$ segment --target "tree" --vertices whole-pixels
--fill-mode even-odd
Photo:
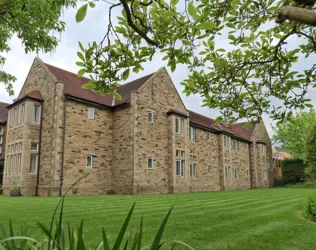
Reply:
[[[313,109],[308,112],[304,112],[294,115],[288,120],[282,123],[279,123],[274,129],[273,141],[278,144],[286,151],[291,154],[296,158],[302,159],[306,162],[309,162],[310,155],[307,150],[310,146],[309,142],[310,138],[310,133],[312,133],[313,129],[316,125],[316,113]]]
[[[7,53],[11,50],[7,42],[15,35],[20,39],[26,53],[33,51],[38,52],[42,50],[45,53],[53,51],[58,44],[59,40],[54,34],[64,31],[65,23],[59,19],[64,8],[74,7],[77,0],[15,0],[0,0],[0,53]],[[1,70],[0,71],[0,83],[4,84],[7,90],[10,95],[14,95],[12,83],[17,79],[12,75]],[[0,68],[5,64],[6,58],[2,55],[0,55]]]
[[[117,82],[127,79],[131,70],[137,73],[142,70],[145,63],[152,60],[159,52],[173,72],[181,63],[188,67],[189,76],[183,83],[185,95],[199,94],[203,97],[205,106],[212,108],[219,108],[222,114],[218,121],[228,118],[232,121],[242,118],[257,120],[266,112],[272,119],[281,120],[291,117],[293,110],[312,106],[306,95],[310,86],[315,86],[315,72],[316,64],[300,64],[304,58],[313,56],[316,49],[316,36],[313,25],[316,19],[313,10],[314,0],[302,0],[292,1],[270,0],[266,1],[236,0],[227,1],[217,0],[172,0],[168,1],[162,0],[91,0],[79,9],[76,16],[77,22],[81,22],[85,17],[89,8],[94,8],[96,2],[108,5],[108,16],[107,31],[101,42],[94,41],[85,48],[80,44],[79,60],[76,65],[82,67],[77,75],[89,74],[92,80],[85,87],[101,93],[113,93],[118,99]],[[223,39],[229,41],[233,48],[226,51],[222,46]],[[293,39],[299,41],[299,45],[290,44]],[[115,15],[117,9],[122,13]]]
[[[305,172],[308,178],[309,179],[315,181],[316,179],[316,124],[314,124],[314,125],[308,134],[306,141],[305,147],[307,163],[308,167],[307,167]]]

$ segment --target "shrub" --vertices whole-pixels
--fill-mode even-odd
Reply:
[[[315,222],[316,222],[316,198],[309,197],[308,201],[307,202],[305,211],[306,215],[307,218]]]
[[[284,182],[283,177],[275,177],[274,181],[274,185],[275,187],[279,187],[284,186]]]
[[[286,185],[286,187],[293,188],[316,188],[316,182],[302,182],[304,183],[290,184]]]
[[[304,181],[304,179],[305,175],[304,170],[306,167],[306,166],[303,161],[304,160],[296,159],[285,159],[281,161],[281,165],[283,174],[283,179],[285,184],[293,183],[291,184],[293,184]]]

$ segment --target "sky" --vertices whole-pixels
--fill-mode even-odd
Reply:
[[[104,4],[99,4],[95,9],[89,10],[86,19],[81,23],[77,24],[75,20],[76,9],[70,9],[65,11],[62,18],[66,23],[66,31],[59,35],[61,40],[59,45],[53,53],[46,54],[40,53],[39,54],[33,53],[25,54],[21,42],[17,37],[13,37],[9,42],[11,50],[8,54],[4,55],[7,59],[6,63],[3,69],[7,72],[15,76],[17,80],[14,84],[15,95],[10,97],[0,83],[0,101],[11,103],[18,95],[22,87],[34,59],[37,55],[45,62],[72,72],[77,73],[79,68],[75,63],[77,60],[77,51],[79,51],[78,41],[80,41],[85,45],[89,42],[101,40],[107,28],[107,16],[108,5]],[[186,108],[210,117],[215,118],[219,115],[218,111],[213,109],[202,107],[202,98],[197,95],[192,95],[188,97],[182,93],[183,88],[180,84],[188,75],[186,68],[183,66],[178,66],[175,72],[172,73],[170,69],[167,69],[177,89],[181,96]],[[133,72],[127,81],[130,81],[156,71],[162,67],[167,66],[165,61],[161,61],[161,55],[158,54],[152,61],[144,65],[144,70],[137,75]],[[275,123],[266,116],[262,116],[270,136],[272,136],[273,132],[272,127]],[[311,91],[310,96],[313,101],[314,107],[316,106],[316,91]],[[223,40],[219,42],[225,49],[231,47],[227,41]]]

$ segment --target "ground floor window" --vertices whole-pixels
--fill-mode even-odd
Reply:
[[[93,166],[93,156],[89,155],[86,157],[86,168],[92,168]]]
[[[228,180],[232,179],[231,178],[231,168],[229,167],[225,167],[225,178]]]
[[[196,155],[190,155],[190,177],[195,178],[197,177],[197,172],[196,159]]]
[[[154,163],[153,158],[148,158],[148,169],[153,169],[154,167]]]
[[[185,151],[183,150],[176,150],[176,175],[179,176],[184,176],[185,170]]]

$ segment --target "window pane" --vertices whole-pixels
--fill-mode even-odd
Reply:
[[[38,149],[38,143],[31,143],[31,151],[37,151]]]
[[[184,160],[181,160],[181,176],[184,176],[185,162]]]
[[[180,176],[180,171],[181,165],[180,167],[181,164],[179,160],[177,161],[176,162],[176,175],[179,176]]]
[[[0,135],[0,144],[4,143],[3,142],[3,135]]]
[[[86,161],[86,167],[88,168],[92,168],[92,156],[87,156]]]
[[[34,109],[33,113],[34,111],[33,118],[33,122],[36,123],[40,123],[40,105],[36,104],[34,104]]]
[[[30,167],[30,173],[32,174],[36,174],[37,164],[38,155],[36,154],[31,154]]]
[[[185,157],[185,151],[181,151],[181,158],[184,159]]]
[[[178,117],[176,117],[176,133],[179,134],[180,132],[180,121]]]
[[[153,159],[152,158],[148,158],[148,168],[151,169],[153,168]]]
[[[153,123],[153,113],[152,112],[148,112],[148,121],[149,123]]]
[[[23,125],[24,121],[25,109],[25,104],[22,104],[21,113],[21,122]]]
[[[184,133],[184,119],[181,119],[181,127],[180,132],[182,136]]]
[[[95,109],[91,107],[89,107],[88,110],[88,119],[93,120],[95,119]]]

